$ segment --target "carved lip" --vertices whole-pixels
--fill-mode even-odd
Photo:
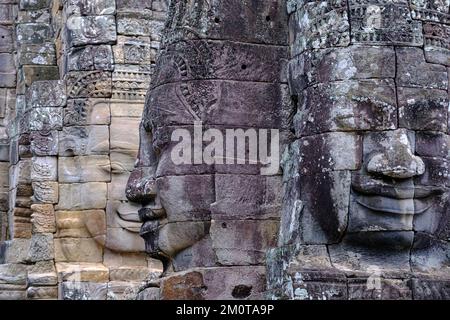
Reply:
[[[379,212],[396,214],[405,215],[411,215],[424,213],[426,211],[431,207],[431,202],[424,199],[397,199],[379,196],[365,196],[361,195],[357,197],[356,202],[361,205],[371,210]]]
[[[356,202],[362,206],[374,211],[393,214],[408,215],[420,214],[426,212],[432,205],[432,197],[443,194],[446,190],[445,188],[433,186],[425,186],[417,185],[409,187],[387,185],[381,185],[377,183],[371,183],[359,184],[353,183],[352,188],[356,195]]]

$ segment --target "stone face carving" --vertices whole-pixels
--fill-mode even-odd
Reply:
[[[332,41],[321,46],[303,48],[304,52],[289,62],[288,76],[291,93],[299,103],[293,122],[296,138],[287,149],[283,160],[284,176],[284,196],[279,247],[268,252],[268,296],[277,299],[420,299],[448,299],[448,254],[448,207],[448,122],[449,86],[445,38],[449,8],[449,1],[347,1],[352,44],[345,48],[336,48]],[[292,20],[306,11],[323,10],[326,6],[313,1],[290,6]],[[306,31],[290,27],[291,43],[303,38]],[[304,19],[305,30],[316,29],[316,21]],[[333,35],[337,42],[340,37]]]
[[[247,273],[250,267],[233,270],[234,266],[260,265],[261,271],[265,261],[265,251],[276,243],[279,216],[281,180],[279,175],[265,177],[256,174],[258,166],[240,165],[175,165],[170,158],[174,144],[170,140],[171,133],[178,128],[184,128],[191,132],[194,121],[203,121],[204,125],[221,130],[238,127],[269,128],[284,130],[289,129],[283,117],[290,110],[285,98],[286,88],[280,80],[284,62],[287,57],[286,28],[281,22],[286,21],[285,7],[280,1],[267,1],[248,3],[215,1],[186,3],[182,1],[172,1],[160,52],[147,96],[140,128],[140,141],[136,166],[129,178],[126,193],[129,200],[139,203],[138,215],[143,222],[140,233],[144,240],[147,253],[163,261],[167,275],[161,283],[161,299],[188,298],[204,299],[224,297],[239,299],[262,297],[264,272]],[[227,287],[213,289],[218,279],[226,279]],[[111,146],[126,142],[111,136]],[[201,293],[195,291],[204,286],[212,289]],[[241,25],[239,32],[225,25]],[[126,124],[125,119],[120,122],[112,121],[112,126]],[[233,277],[235,271],[245,275],[240,279]],[[124,44],[123,59],[127,59],[126,44]],[[200,268],[199,272],[190,272],[190,268]],[[137,29],[144,36],[145,30]]]

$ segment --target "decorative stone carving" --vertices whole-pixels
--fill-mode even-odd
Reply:
[[[66,25],[68,33],[68,42],[70,46],[78,46],[92,44],[105,44],[115,42],[117,37],[116,32],[115,16],[109,15],[99,15],[97,16],[72,16],[68,18]]]

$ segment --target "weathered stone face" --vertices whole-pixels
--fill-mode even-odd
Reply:
[[[297,140],[291,144],[284,160],[284,197],[279,248],[269,253],[269,285],[273,298],[319,299],[320,293],[330,299],[411,299],[428,288],[434,288],[436,298],[443,298],[445,290],[431,281],[422,280],[415,283],[395,280],[401,274],[404,279],[413,276],[435,278],[448,270],[449,260],[442,255],[448,248],[449,212],[448,165],[448,121],[449,91],[447,39],[449,1],[402,1],[292,1],[290,5],[290,42],[295,51],[288,67],[288,77],[291,94],[296,97],[298,110],[293,120]],[[306,19],[315,12],[314,18],[330,15],[348,16],[349,27],[335,19]],[[378,278],[377,290],[371,292],[362,286]],[[320,29],[330,21],[336,21],[336,25]],[[349,34],[348,41],[343,42],[345,32]],[[350,281],[349,274],[357,277]]]
[[[207,285],[225,277],[230,285],[192,298],[205,299],[216,297],[242,298],[257,297],[261,292],[262,275],[251,277],[240,287],[232,273],[219,276],[217,266],[228,266],[231,273],[233,266],[264,265],[265,251],[276,243],[281,199],[282,182],[280,175],[260,176],[261,162],[256,165],[198,164],[174,164],[171,154],[177,144],[170,138],[175,129],[184,129],[193,134],[194,121],[201,121],[205,128],[225,133],[227,129],[244,128],[288,130],[286,116],[290,112],[283,68],[287,57],[286,10],[284,2],[267,0],[260,2],[191,1],[172,1],[160,52],[147,96],[140,131],[140,143],[136,166],[129,179],[126,192],[129,199],[140,204],[139,216],[144,223],[141,229],[148,253],[167,262],[167,270],[180,272],[199,267],[203,268],[207,279],[203,280],[188,272],[165,282],[162,292],[163,300],[190,296],[189,289],[179,294],[174,292],[179,279],[196,282],[192,286]],[[139,52],[145,45],[145,25],[134,30],[141,36],[133,43],[123,42],[122,47],[116,49],[124,61],[146,59]],[[124,16],[120,29],[127,33],[128,25]]]

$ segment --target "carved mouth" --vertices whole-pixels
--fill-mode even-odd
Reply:
[[[396,186],[384,186],[381,190],[378,185],[372,184],[359,185],[355,184],[352,186],[356,196],[356,202],[365,208],[382,213],[387,213],[403,215],[410,215],[421,214],[427,211],[432,205],[434,196],[443,194],[445,190],[444,188],[429,186],[400,187]]]
[[[397,199],[380,196],[366,196],[360,195],[356,198],[357,203],[371,210],[379,212],[403,215],[411,215],[424,213],[426,211],[431,207],[431,202],[426,199],[421,200],[417,199]]]

